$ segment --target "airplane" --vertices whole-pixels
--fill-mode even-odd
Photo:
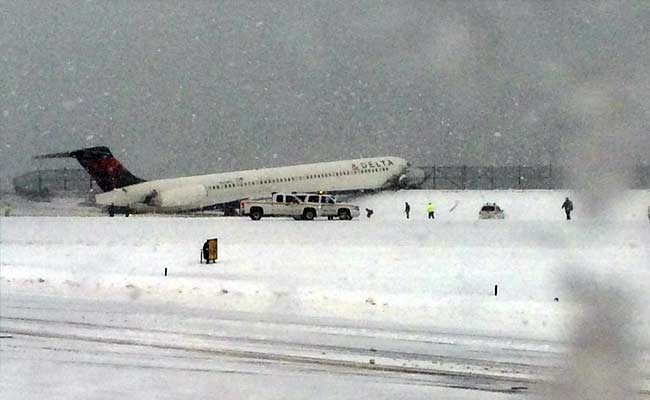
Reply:
[[[230,212],[239,207],[239,200],[268,196],[273,192],[311,192],[344,193],[418,187],[425,178],[424,171],[411,165],[402,158],[389,156],[337,161],[238,171],[147,181],[135,176],[120,163],[105,145],[67,152],[39,155],[36,159],[75,158],[91,176],[103,192],[95,195],[95,204],[104,207],[111,213],[175,213],[220,208]]]

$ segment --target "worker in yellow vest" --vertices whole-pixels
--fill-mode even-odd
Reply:
[[[433,205],[430,201],[427,206],[428,218],[430,219],[434,219],[434,212],[435,210]]]

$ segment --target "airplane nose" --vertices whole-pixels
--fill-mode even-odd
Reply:
[[[409,188],[417,188],[424,182],[425,178],[425,173],[422,169],[415,167],[407,167],[404,174],[400,176],[399,181],[399,187],[404,189]]]

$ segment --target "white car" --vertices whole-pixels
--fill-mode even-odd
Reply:
[[[479,213],[479,219],[504,219],[505,215],[504,211],[495,203],[487,203],[483,205]]]

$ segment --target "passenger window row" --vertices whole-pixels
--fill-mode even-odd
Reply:
[[[237,187],[241,187],[277,183],[297,181],[318,179],[330,177],[343,176],[362,174],[375,173],[383,171],[388,171],[388,168],[382,167],[383,168],[378,168],[358,170],[346,171],[331,173],[317,174],[295,177],[270,179],[257,181],[245,182],[237,184],[226,183],[221,185],[213,185],[206,187],[210,190],[217,190]]]

